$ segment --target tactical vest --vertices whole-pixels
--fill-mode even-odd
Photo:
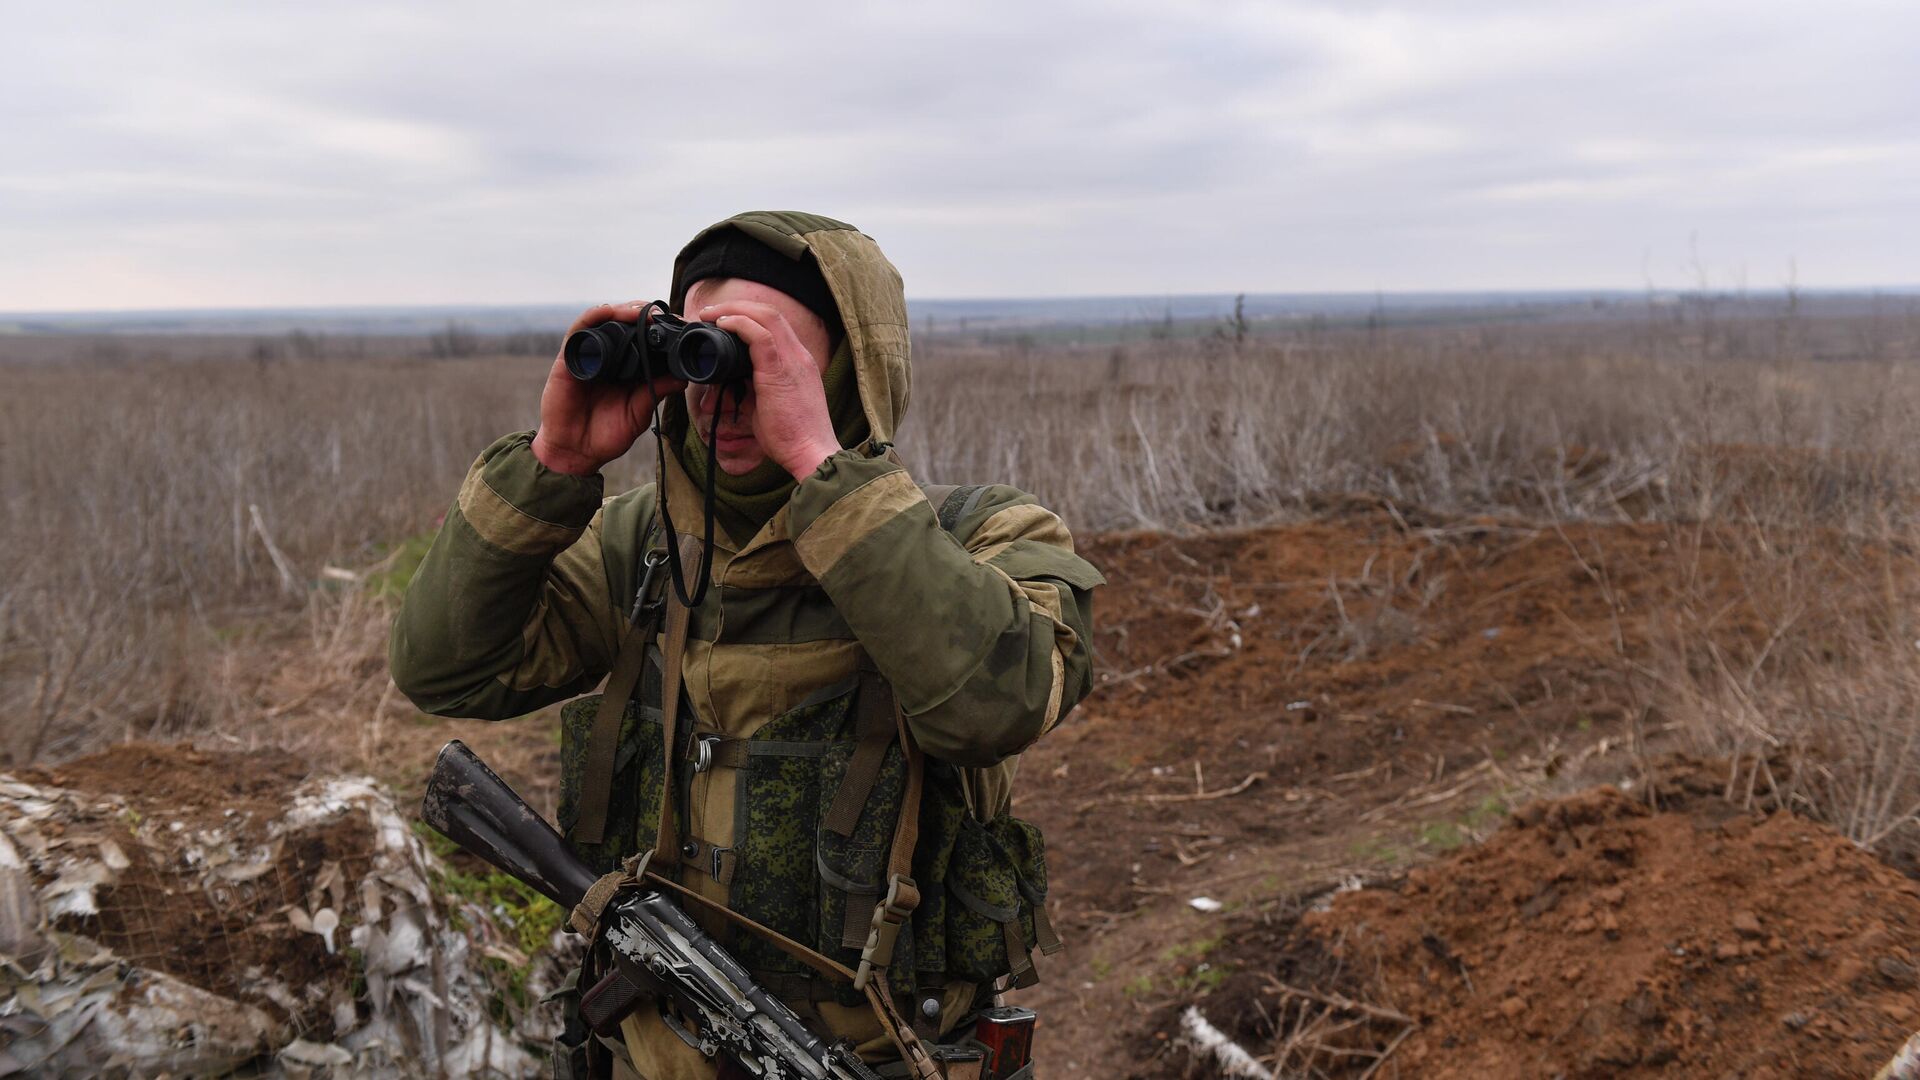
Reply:
[[[707,873],[726,887],[731,910],[854,968],[888,887],[890,849],[908,788],[908,758],[898,741],[891,688],[868,664],[853,678],[820,690],[744,739],[699,729],[683,692],[674,746],[666,746],[661,705],[666,689],[661,651],[651,641],[619,724],[601,841],[591,844],[574,835],[582,814],[591,733],[601,708],[601,695],[578,698],[562,708],[559,824],[576,852],[603,874],[656,842],[664,790],[674,793],[673,822],[688,821],[686,798],[696,771],[729,770],[733,775],[737,846],[726,850],[680,836],[683,873]],[[1042,836],[1034,825],[1005,814],[982,823],[969,811],[957,767],[926,759],[911,871],[921,900],[899,932],[886,976],[895,994],[909,995],[957,981],[1025,986],[1036,980],[1030,950],[1057,951],[1061,946],[1045,915],[1047,880]],[[860,1004],[862,994],[824,979],[767,941],[746,933],[730,935],[729,947],[758,981],[783,998]],[[941,523],[951,532],[973,488],[938,491]]]

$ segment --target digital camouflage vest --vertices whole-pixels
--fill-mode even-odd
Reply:
[[[620,721],[603,841],[585,844],[573,836],[581,814],[589,737],[602,701],[596,694],[563,706],[560,823],[574,847],[603,873],[655,842],[664,787],[676,793],[675,821],[687,821],[684,799],[697,772],[731,771],[739,837],[731,849],[681,838],[683,864],[725,885],[732,910],[851,967],[858,966],[876,905],[886,893],[890,847],[909,778],[906,757],[896,738],[892,689],[871,669],[815,693],[742,740],[683,723],[672,755],[665,753],[660,702],[664,693],[660,650],[649,643],[646,664]],[[1044,846],[1038,828],[1005,813],[981,823],[969,810],[956,767],[927,760],[912,871],[922,899],[895,943],[888,983],[903,995],[955,979],[984,985],[1006,975],[1019,987],[1033,982],[1032,948],[1053,952],[1061,946],[1045,915],[1046,877]],[[857,1005],[862,997],[846,986],[825,986],[808,967],[752,934],[733,934],[729,943],[740,960],[769,988],[789,998],[822,997]],[[661,783],[669,761],[675,771],[672,785]],[[683,700],[681,718],[695,715]]]

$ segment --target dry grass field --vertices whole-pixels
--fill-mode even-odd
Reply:
[[[1420,512],[1569,521],[1735,522],[1765,528],[1807,525],[1860,537],[1906,528],[1920,457],[1911,437],[1920,418],[1919,317],[1904,308],[1876,315],[1726,319],[1705,303],[1625,322],[1295,330],[1235,344],[1223,337],[1086,346],[921,344],[911,418],[899,449],[917,476],[942,483],[997,479],[1035,491],[1082,533],[1138,528],[1173,530],[1305,519],[1355,497]],[[259,637],[298,628],[321,654],[362,642],[379,618],[381,586],[398,582],[474,454],[497,434],[532,425],[545,360],[535,355],[485,355],[485,343],[331,342],[298,336],[267,341],[22,338],[2,342],[0,424],[0,707],[9,717],[0,762],[59,758],[117,738],[246,727]],[[609,476],[610,491],[645,479],[644,453]]]

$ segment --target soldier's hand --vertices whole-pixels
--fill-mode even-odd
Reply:
[[[539,427],[531,446],[536,457],[551,470],[572,475],[592,475],[627,452],[648,427],[655,401],[680,391],[686,384],[663,376],[650,384],[620,385],[576,380],[565,367],[564,348],[554,361],[542,393]],[[588,308],[569,326],[567,334],[611,320],[635,324],[646,304],[636,301],[620,305],[604,304]]]
[[[750,348],[754,405],[752,413],[754,436],[764,452],[797,480],[805,480],[827,458],[841,449],[834,429],[822,379],[826,358],[815,358],[800,341],[791,324],[779,310],[767,304],[744,301],[727,301],[701,309],[697,316],[739,336]]]

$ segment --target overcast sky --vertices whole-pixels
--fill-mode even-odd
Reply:
[[[8,4],[0,44],[0,310],[425,303],[521,303],[642,297],[663,292],[672,253],[698,228],[737,209],[802,208],[846,218],[880,240],[918,297],[1509,288],[1781,285],[1840,286],[1920,284],[1920,3],[1711,2],[1129,3],[707,3],[673,6],[333,3]]]

